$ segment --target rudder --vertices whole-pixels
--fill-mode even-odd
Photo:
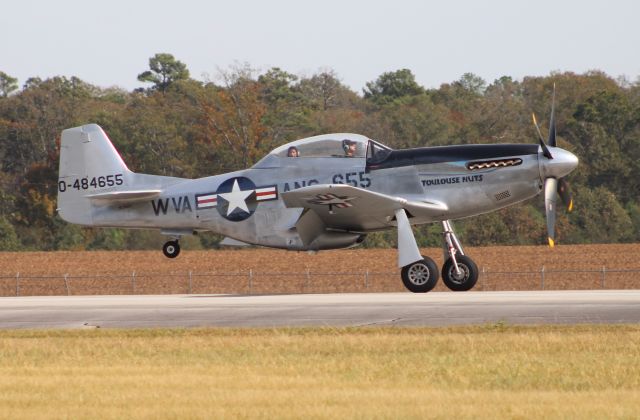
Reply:
[[[92,225],[92,205],[87,195],[98,192],[107,191],[117,191],[127,184],[132,174],[111,142],[101,127],[95,124],[89,124],[83,126],[67,129],[62,132],[58,187],[58,212],[63,219],[68,222],[85,225]]]

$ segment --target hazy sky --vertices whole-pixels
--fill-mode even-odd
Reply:
[[[363,1],[331,0],[313,1],[207,1],[67,0],[45,1],[21,0],[3,3],[0,19],[0,70],[18,78],[21,86],[29,76],[49,77],[57,75],[76,76],[90,83],[105,87],[115,85],[130,89],[145,85],[137,81],[137,75],[148,68],[148,58],[159,52],[167,52],[186,63],[193,77],[202,80],[205,73],[215,76],[218,68],[226,68],[236,62],[247,62],[261,71],[276,66],[298,75],[310,75],[320,69],[333,68],[345,84],[358,91],[385,71],[410,68],[420,84],[430,88],[456,80],[465,72],[473,72],[489,82],[505,74],[518,79],[528,75],[547,75],[552,71],[571,71],[581,73],[591,69],[602,70],[615,77],[625,75],[634,82],[640,75],[640,0],[579,1],[489,1],[454,0],[442,1],[373,0]]]

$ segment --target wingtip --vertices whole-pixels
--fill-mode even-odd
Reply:
[[[553,239],[549,237],[548,239],[549,245],[550,248],[554,248],[555,244],[554,240]]]

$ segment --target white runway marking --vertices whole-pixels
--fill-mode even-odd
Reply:
[[[624,323],[640,323],[640,290],[564,291],[432,293],[425,294],[393,293],[281,295],[243,296],[216,295],[92,296],[12,297],[0,298],[0,328],[64,328],[101,327],[186,327],[209,326],[247,327],[305,326],[357,326],[368,325],[431,326],[477,324],[499,322],[514,324]]]

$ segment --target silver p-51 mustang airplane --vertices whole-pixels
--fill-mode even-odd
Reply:
[[[404,285],[412,292],[428,292],[435,286],[440,274],[433,259],[421,255],[412,231],[412,225],[441,222],[446,261],[441,271],[444,283],[453,291],[471,290],[478,278],[478,267],[465,253],[449,221],[497,210],[533,197],[544,190],[549,242],[553,246],[557,192],[570,210],[572,203],[564,177],[578,165],[578,159],[573,154],[556,146],[555,120],[553,106],[547,143],[540,136],[539,144],[504,144],[462,145],[395,150],[362,135],[343,133],[321,135],[295,141],[277,148],[249,169],[194,180],[135,173],[130,171],[102,129],[94,124],[63,130],[62,135],[58,188],[58,213],[68,222],[86,226],[158,229],[171,238],[162,249],[168,258],[179,256],[179,237],[201,231],[212,231],[228,237],[224,240],[285,249],[312,251],[351,247],[361,243],[369,232],[396,228],[398,236],[398,263]]]

